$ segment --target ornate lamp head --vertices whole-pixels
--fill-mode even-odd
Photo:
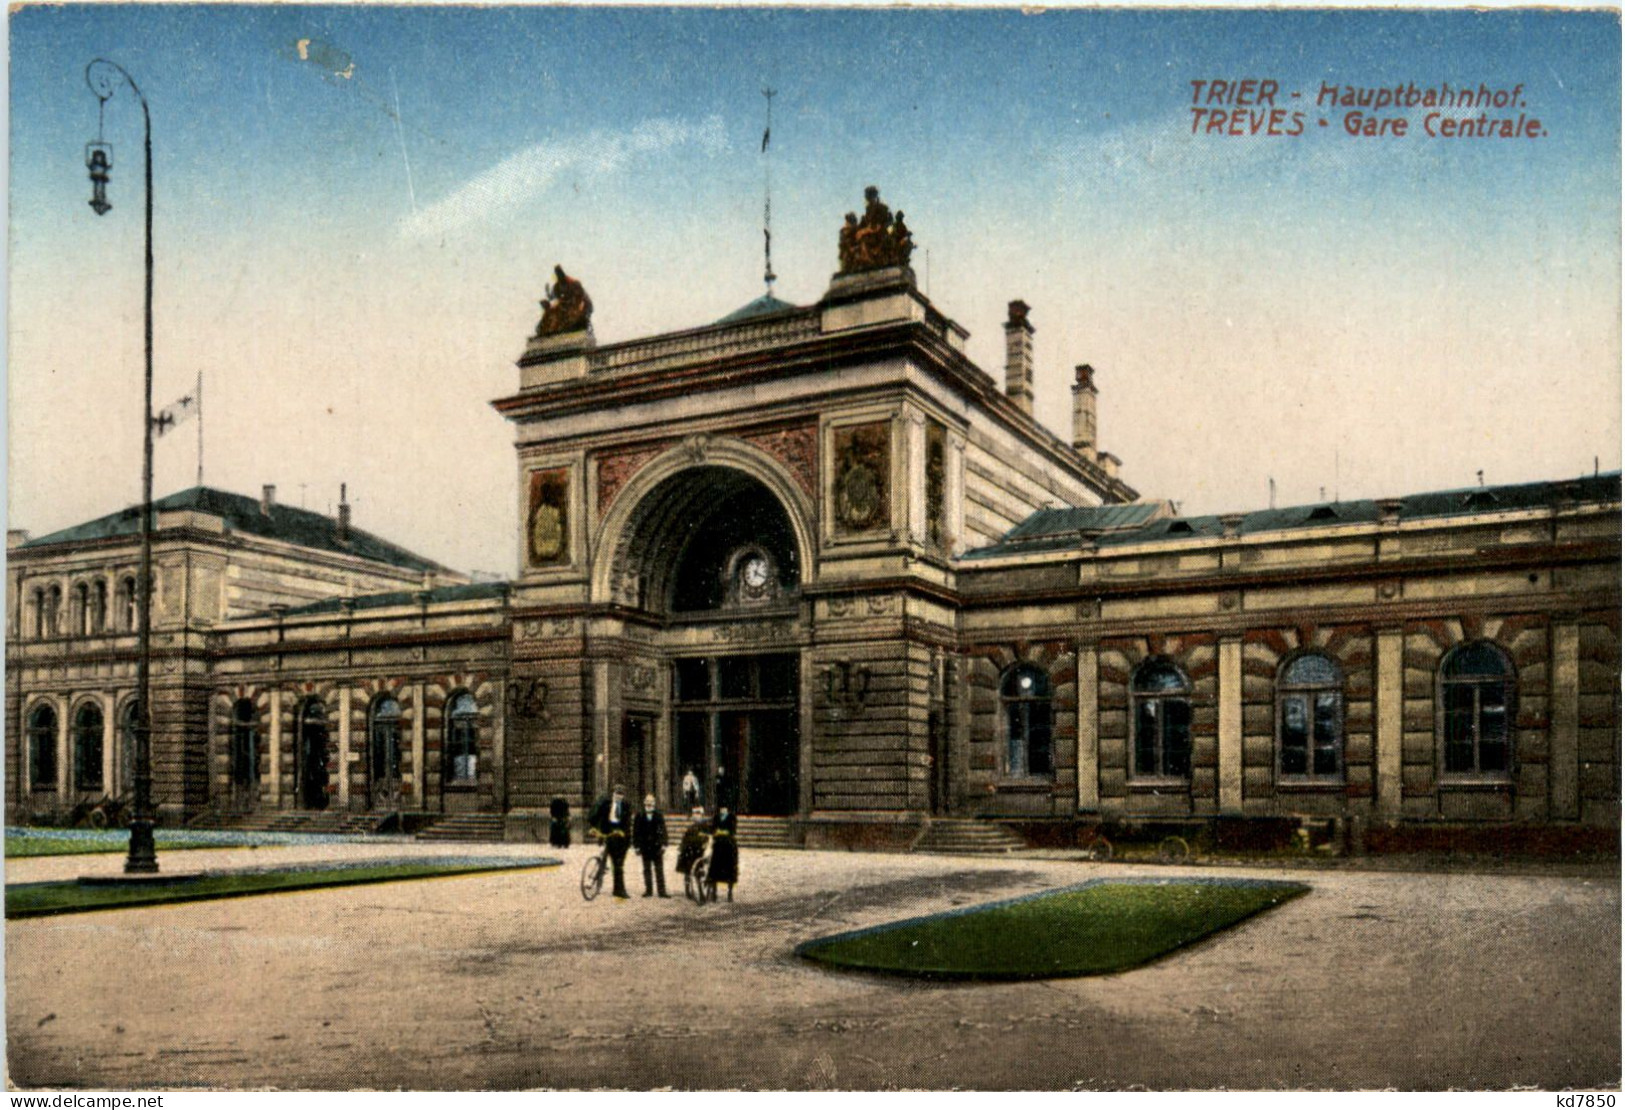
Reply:
[[[112,145],[99,141],[86,144],[86,163],[93,189],[93,196],[88,203],[98,215],[103,215],[113,207],[106,199],[106,188],[113,162]]]

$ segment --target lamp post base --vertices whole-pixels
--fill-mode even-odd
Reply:
[[[130,822],[130,840],[129,853],[123,870],[128,874],[156,874],[159,870],[152,821],[145,819],[135,819]]]

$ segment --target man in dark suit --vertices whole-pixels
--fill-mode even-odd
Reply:
[[[642,858],[645,889],[643,897],[652,897],[654,885],[658,885],[659,898],[669,898],[664,879],[663,854],[667,844],[667,830],[663,814],[657,808],[655,796],[649,793],[644,799],[643,809],[633,818],[632,833],[632,845]],[[653,871],[653,884],[650,878]]]
[[[605,841],[613,869],[613,897],[620,899],[629,898],[624,879],[624,861],[629,847],[632,818],[631,807],[626,803],[623,786],[617,784],[613,788],[611,797],[599,801],[593,811],[589,823]]]

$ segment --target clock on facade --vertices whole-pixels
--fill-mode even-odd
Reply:
[[[773,595],[777,577],[773,561],[767,553],[756,547],[748,547],[737,552],[730,561],[733,570],[731,576],[732,592],[737,599],[744,601],[760,601]]]

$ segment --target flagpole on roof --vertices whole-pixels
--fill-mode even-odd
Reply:
[[[196,388],[197,408],[197,486],[202,487],[204,482],[203,451],[203,424],[202,391],[202,377],[200,368],[197,374]]]

